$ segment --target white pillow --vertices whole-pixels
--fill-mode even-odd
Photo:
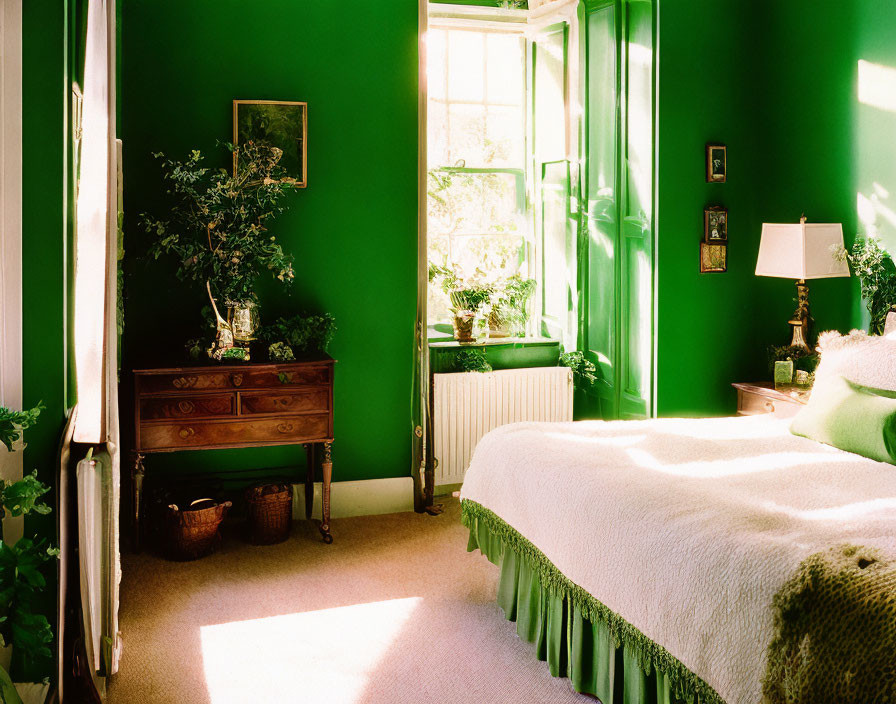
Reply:
[[[884,390],[896,391],[896,335],[872,336],[861,330],[853,330],[847,336],[835,331],[823,332],[818,339],[818,348],[820,355],[820,361],[816,371],[815,383],[824,383],[826,379],[841,376],[856,384]]]

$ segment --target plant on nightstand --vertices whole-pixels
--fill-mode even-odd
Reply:
[[[41,571],[42,566],[59,554],[58,549],[51,547],[46,540],[23,538],[11,545],[4,539],[0,522],[0,636],[8,655],[10,647],[24,667],[29,668],[39,658],[52,658],[49,646],[53,639],[52,629],[46,617],[34,611],[34,604],[40,594],[46,587],[46,581]],[[41,499],[50,489],[38,480],[36,471],[15,482],[0,481],[0,518],[8,516],[24,516],[32,513],[47,514],[52,510]],[[0,407],[0,441],[10,451],[20,451],[23,447],[19,443],[23,430],[34,425],[42,408],[40,404],[29,411],[19,412]],[[7,702],[20,701],[7,690],[11,683],[4,668],[0,678],[0,697]]]

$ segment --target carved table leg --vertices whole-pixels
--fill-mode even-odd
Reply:
[[[305,484],[305,506],[306,520],[311,518],[313,503],[314,475],[316,460],[316,443],[308,443],[304,445],[306,452],[307,462],[307,466]]]
[[[140,551],[142,521],[142,511],[143,483],[145,474],[145,470],[143,462],[145,456],[138,452],[134,452],[134,465],[132,473],[133,489],[133,502],[134,520],[133,524],[134,546],[135,553]]]
[[[331,446],[331,442],[324,442],[324,458],[322,464],[323,483],[322,490],[322,522],[320,529],[324,542],[328,544],[332,543],[333,539],[329,529],[330,513],[330,487],[332,475]]]

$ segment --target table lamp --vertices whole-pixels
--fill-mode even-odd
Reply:
[[[793,327],[791,346],[808,349],[810,318],[807,280],[850,276],[847,262],[836,255],[844,246],[842,224],[807,223],[804,215],[798,224],[763,224],[755,275],[796,279],[798,307],[789,323]]]

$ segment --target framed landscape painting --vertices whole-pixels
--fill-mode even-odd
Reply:
[[[286,171],[286,178],[300,188],[307,186],[307,102],[252,100],[233,100],[233,141],[234,145],[250,141],[260,142],[281,149],[283,153],[280,164]]]

